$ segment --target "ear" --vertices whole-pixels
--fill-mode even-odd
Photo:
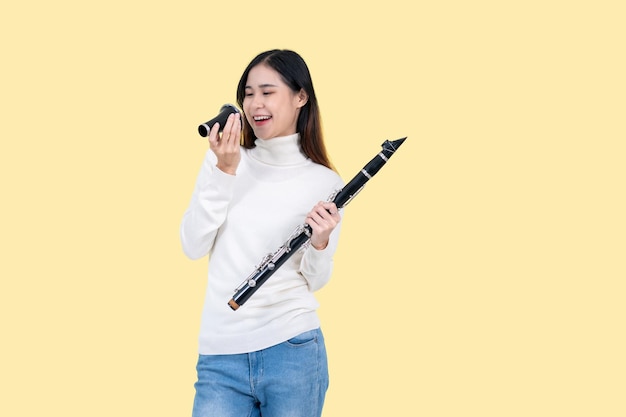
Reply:
[[[300,108],[307,104],[308,100],[308,95],[304,89],[300,89],[296,96],[297,103],[297,107]]]

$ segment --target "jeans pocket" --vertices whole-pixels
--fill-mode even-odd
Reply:
[[[297,347],[304,346],[313,343],[317,342],[317,330],[312,330],[300,334],[292,338],[288,339],[285,343],[290,346]]]

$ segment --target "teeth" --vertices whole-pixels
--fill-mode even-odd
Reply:
[[[254,119],[256,121],[260,121],[270,119],[270,116],[255,116]]]

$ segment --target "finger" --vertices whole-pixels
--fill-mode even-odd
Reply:
[[[223,130],[222,137],[222,141],[227,144],[232,144],[238,136],[237,137],[237,133],[240,128],[239,113],[233,113],[229,115],[229,116]]]
[[[216,122],[211,128],[209,131],[209,137],[208,139],[211,146],[214,147],[218,145],[219,141],[219,122]]]
[[[230,134],[230,130],[232,125],[233,114],[230,114],[227,119],[223,129],[222,130],[220,141],[222,144],[226,144],[228,142]]]
[[[241,117],[239,113],[235,113],[233,123],[229,131],[230,135],[231,142],[230,142],[233,147],[238,147],[240,143],[241,133],[242,128],[241,125]]]
[[[327,211],[323,206],[321,202],[316,205],[313,208],[310,213],[310,215],[314,220],[319,222],[319,221],[323,220],[325,216],[329,216],[328,212]]]
[[[321,213],[315,209],[308,214],[307,218],[309,219],[317,225],[318,224],[323,220]]]
[[[311,228],[313,235],[318,236],[325,234],[328,231],[333,229],[325,222],[320,219],[316,220],[312,217],[307,217],[306,222]]]
[[[338,210],[335,204],[331,202],[320,202],[318,206],[317,205],[317,210],[323,218],[335,220],[337,215],[338,215]]]
[[[338,209],[335,204],[336,203],[330,202],[325,202],[324,204],[323,202],[323,206],[328,212],[328,213],[334,216],[338,215]]]
[[[336,220],[334,218],[325,208],[320,206],[317,210],[312,213],[311,218],[316,224],[319,228],[321,230],[325,229],[334,228],[336,224]]]

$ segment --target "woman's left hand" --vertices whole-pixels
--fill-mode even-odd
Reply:
[[[341,220],[341,217],[335,204],[331,202],[319,202],[308,214],[305,221],[312,228],[311,244],[316,250],[324,250],[328,244],[330,234]]]

